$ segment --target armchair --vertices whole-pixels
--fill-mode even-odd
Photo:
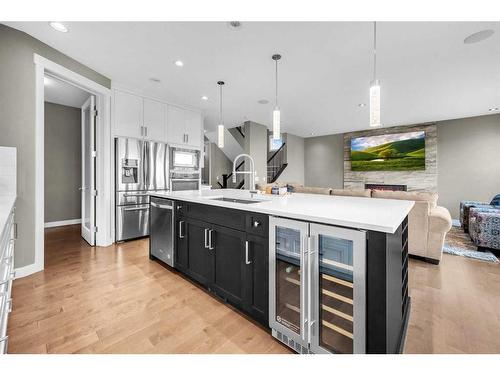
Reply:
[[[490,209],[500,209],[500,194],[496,195],[490,203],[486,202],[476,201],[464,201],[460,202],[460,218],[459,216],[461,226],[466,234],[469,232],[469,212],[472,207]]]
[[[479,207],[471,207],[469,213],[469,233],[472,240],[477,247],[485,247],[500,250],[500,209]]]

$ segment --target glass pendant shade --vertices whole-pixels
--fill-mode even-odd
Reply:
[[[280,111],[278,107],[276,107],[273,111],[273,138],[274,140],[278,140],[281,138],[280,133]]]
[[[218,127],[218,146],[219,148],[223,148],[224,146],[224,126],[223,124],[219,124]]]
[[[369,99],[370,107],[370,124],[369,122],[370,127],[376,127],[381,125],[381,121],[380,117],[381,113],[381,99],[380,84],[378,80],[374,80],[370,87]]]

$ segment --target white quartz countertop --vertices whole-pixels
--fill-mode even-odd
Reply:
[[[290,195],[279,196],[260,194],[251,195],[249,190],[223,189],[216,190],[157,192],[150,193],[151,196],[161,197],[184,201],[261,213],[288,218],[361,229],[390,233],[394,233],[413,207],[414,201],[386,199],[308,194],[294,193]],[[246,204],[214,200],[218,197],[261,200],[259,203]]]
[[[7,221],[14,205],[16,198],[15,196],[9,196],[0,196],[0,234],[3,234],[4,229]]]

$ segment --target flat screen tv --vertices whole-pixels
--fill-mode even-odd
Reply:
[[[352,138],[351,139],[351,169],[354,171],[394,171],[425,170],[425,131],[411,132]]]

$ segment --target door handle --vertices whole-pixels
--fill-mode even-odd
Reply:
[[[205,248],[209,248],[208,243],[207,245],[208,230],[206,227],[204,230],[204,246]]]
[[[179,221],[179,238],[181,239],[185,238],[184,234],[182,232],[182,224],[185,222],[183,221]]]
[[[211,228],[208,233],[209,241],[209,245],[208,249],[211,250],[215,249],[214,248],[212,241],[212,235],[213,231]]]
[[[249,241],[245,241],[245,264],[248,265],[252,263],[249,260]]]

